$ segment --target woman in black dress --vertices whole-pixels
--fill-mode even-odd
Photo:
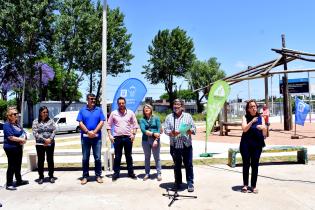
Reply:
[[[258,193],[256,186],[257,179],[258,173],[258,169],[259,161],[262,149],[265,145],[264,139],[266,135],[267,130],[265,124],[264,119],[257,111],[257,103],[253,100],[249,100],[246,105],[246,113],[242,120],[242,127],[243,133],[241,138],[240,147],[240,152],[242,157],[243,165],[243,185],[242,192],[248,192],[249,189],[254,193]],[[249,174],[249,170],[250,166],[252,168],[251,185],[250,189],[248,186]]]

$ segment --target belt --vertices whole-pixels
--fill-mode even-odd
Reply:
[[[130,136],[128,135],[123,135],[119,136],[114,136],[114,138],[130,138]]]

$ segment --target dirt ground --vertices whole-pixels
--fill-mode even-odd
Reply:
[[[269,137],[267,137],[266,142],[267,145],[315,145],[315,123],[311,123],[307,122],[304,126],[296,125],[296,133],[299,137],[299,139],[290,139],[294,134],[294,130],[288,131],[284,131],[284,126],[280,123],[271,123],[270,128]],[[231,130],[227,136],[220,136],[219,132],[213,132],[207,140],[211,142],[232,143],[239,143],[242,133],[241,126],[228,126]],[[194,139],[197,140],[204,140],[206,135],[205,131],[205,127],[201,127],[197,129],[197,133]],[[294,128],[294,123],[292,127]]]

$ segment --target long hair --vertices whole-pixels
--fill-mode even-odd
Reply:
[[[245,109],[246,113],[245,116],[247,120],[248,121],[252,120],[254,117],[258,117],[259,115],[258,111],[257,111],[255,116],[252,116],[248,110],[249,108],[250,103],[253,103],[251,102],[255,103],[255,104],[258,110],[258,107],[256,101],[254,99],[250,99],[252,100],[247,101],[246,106],[246,111]]]
[[[46,122],[50,120],[49,115],[49,111],[47,107],[45,106],[43,106],[39,108],[38,119],[39,124],[41,121],[42,121]],[[42,120],[41,118],[41,112],[45,111],[43,110],[47,110],[48,115],[47,119]]]

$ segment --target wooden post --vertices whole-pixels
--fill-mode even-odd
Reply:
[[[269,109],[269,102],[268,87],[268,77],[266,77],[264,78],[265,88],[265,103],[268,109]],[[269,126],[267,126],[267,137],[269,137]]]
[[[287,73],[284,73],[283,80],[283,104],[284,112],[283,110],[284,116],[284,130],[288,130],[287,131],[292,129],[292,125],[290,113],[289,106],[289,97],[288,86],[288,82]],[[284,67],[284,71],[288,70],[287,69],[287,66],[286,57],[287,56],[283,55],[283,59],[284,63],[283,62]],[[282,34],[282,48],[284,48],[286,47],[285,40],[285,36],[286,35]]]

